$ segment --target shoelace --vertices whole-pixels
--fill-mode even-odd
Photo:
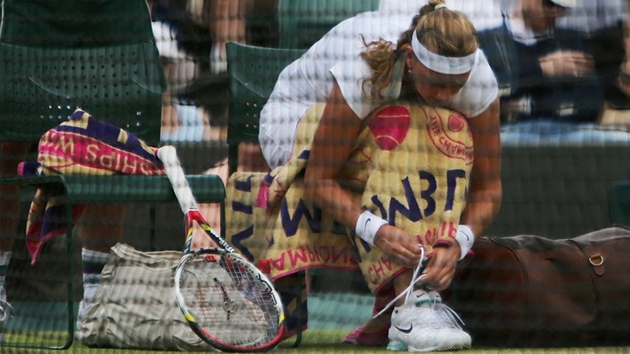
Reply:
[[[442,303],[437,303],[434,305],[442,323],[448,327],[459,329],[461,330],[463,325],[465,325],[463,321],[456,312],[446,305]]]
[[[413,273],[412,279],[409,286],[391,301],[378,313],[372,318],[375,319],[384,313],[398,301],[403,296],[405,296],[405,304],[409,299],[410,295],[413,293],[415,284],[426,276],[423,274],[417,275],[423,267],[423,264],[425,256],[425,252],[424,247],[421,247],[421,251],[420,260]],[[461,329],[464,323],[457,313],[445,304],[434,301],[432,306],[434,310],[438,315],[437,316],[442,324],[448,327]]]
[[[417,275],[423,267],[423,264],[425,256],[425,252],[424,247],[421,246],[421,252],[419,262],[414,270],[410,284],[406,289],[399,294],[383,308],[380,312],[376,314],[373,318],[374,319],[378,317],[384,313],[391,307],[403,296],[405,296],[405,303],[407,303],[411,294],[414,290],[414,285],[426,276],[423,274]]]
[[[422,310],[423,310],[422,321],[424,325],[427,328],[440,329],[446,327],[453,327],[445,322],[443,316],[437,307],[436,309],[437,302],[432,304],[433,305],[423,307]],[[417,305],[416,305],[418,307],[422,307]]]

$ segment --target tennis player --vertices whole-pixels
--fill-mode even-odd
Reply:
[[[413,99],[425,104],[450,108],[465,116],[472,132],[474,143],[474,164],[472,169],[467,202],[455,238],[439,239],[426,265],[423,289],[417,289],[414,297],[439,301],[439,291],[449,287],[457,264],[471,248],[475,237],[487,228],[497,213],[501,203],[499,116],[498,85],[484,55],[479,49],[474,26],[466,16],[446,7],[443,0],[432,0],[411,19],[399,13],[370,12],[361,14],[340,23],[315,44],[299,59],[291,64],[282,72],[271,96],[261,113],[259,141],[266,161],[272,169],[286,163],[291,153],[296,125],[308,108],[318,103],[327,102],[314,138],[305,177],[306,197],[367,242],[372,243],[398,263],[407,266],[409,270],[391,279],[396,295],[409,286],[412,268],[418,264],[422,246],[410,232],[390,225],[384,220],[362,209],[337,182],[339,172],[350,154],[363,124],[362,120],[378,107],[401,98]],[[470,337],[452,320],[431,322],[424,316],[434,311],[428,301],[409,304],[399,301],[389,324],[389,317],[369,323],[355,333],[356,343],[367,345],[376,343],[364,339],[367,333],[388,331],[390,342],[388,348],[392,350],[434,350],[470,348]],[[372,221],[366,228],[366,220]],[[444,319],[450,317],[436,314]]]

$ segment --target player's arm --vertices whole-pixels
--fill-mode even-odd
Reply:
[[[362,127],[362,121],[347,104],[338,85],[335,81],[315,134],[305,175],[305,197],[327,213],[333,218],[348,228],[354,230],[363,211],[360,206],[353,201],[349,192],[342,188],[338,182],[339,173],[355,147],[357,139]],[[415,239],[398,228],[388,225],[384,225],[379,228],[374,240],[374,244],[402,264],[408,265],[417,264],[420,253],[420,248]]]
[[[488,109],[478,116],[467,120],[473,136],[474,148],[474,162],[471,174],[467,205],[463,212],[460,222],[470,227],[474,235],[480,235],[489,227],[499,211],[502,199],[501,164],[501,151],[499,109],[499,99],[497,98]]]
[[[473,235],[478,235],[487,229],[499,210],[502,197],[501,172],[501,148],[499,132],[499,102],[498,97],[488,109],[478,116],[467,120],[472,131],[474,146],[474,162],[470,179],[468,201],[460,220],[460,224],[469,226],[472,231]],[[445,289],[449,286],[455,273],[457,262],[460,258],[461,250],[459,243],[455,242],[453,247],[436,247],[427,267],[427,273],[423,281],[437,291]]]

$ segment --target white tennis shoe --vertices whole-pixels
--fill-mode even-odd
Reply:
[[[471,338],[459,325],[459,319],[452,309],[442,303],[440,295],[434,291],[415,290],[408,299],[404,305],[395,308],[391,317],[391,326],[389,330],[389,336],[390,342],[386,349],[393,351],[425,352],[467,349],[471,347]]]

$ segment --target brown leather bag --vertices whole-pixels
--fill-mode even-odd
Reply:
[[[630,344],[630,229],[621,227],[611,227],[570,239],[554,240],[532,235],[524,235],[509,237],[480,237],[473,248],[474,253],[471,259],[460,266],[451,286],[443,295],[446,303],[460,315],[475,344],[505,347],[538,347]]]

